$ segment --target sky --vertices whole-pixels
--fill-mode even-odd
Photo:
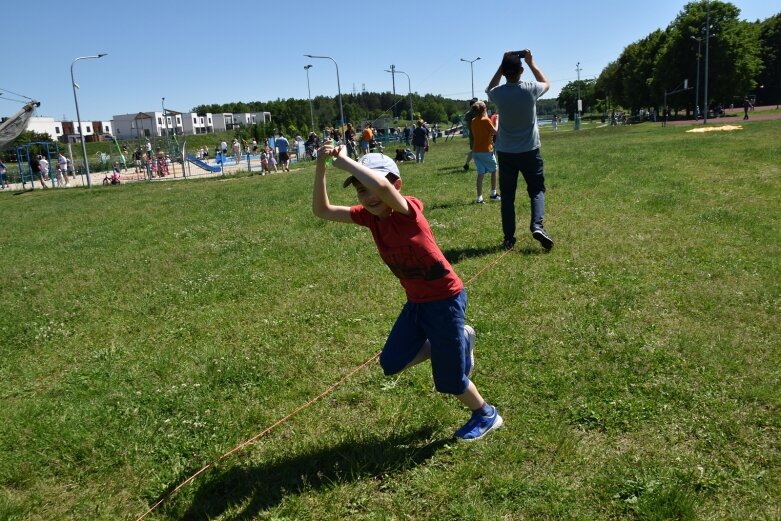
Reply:
[[[36,115],[75,121],[76,115],[70,71],[75,58],[106,53],[103,58],[80,60],[73,65],[81,120],[109,120],[115,115],[166,109],[185,112],[201,104],[260,101],[291,98],[308,99],[308,86],[313,96],[393,91],[392,66],[408,75],[395,74],[395,92],[400,98],[410,91],[459,99],[471,99],[473,78],[475,95],[484,99],[484,91],[506,50],[531,49],[536,62],[552,84],[544,98],[554,98],[567,83],[579,79],[594,78],[630,44],[668,26],[685,7],[685,0],[550,0],[544,1],[494,0],[487,4],[471,1],[313,2],[306,0],[296,2],[172,0],[113,2],[89,0],[67,3],[37,0],[33,9],[6,10],[0,29],[0,116],[15,114],[26,96],[42,102]],[[762,20],[781,12],[781,0],[733,0],[745,21]],[[328,56],[334,60],[305,58],[305,54]]]

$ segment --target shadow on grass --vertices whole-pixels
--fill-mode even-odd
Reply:
[[[442,251],[445,257],[451,265],[457,264],[461,261],[466,259],[480,257],[488,255],[505,253],[505,251],[501,245],[498,244],[494,246],[477,248],[477,247],[449,249]],[[535,246],[525,246],[519,247],[517,244],[512,253],[523,255],[544,255],[551,252]]]
[[[192,502],[184,513],[173,505],[166,513],[176,519],[194,520],[218,517],[228,510],[240,509],[231,519],[247,520],[256,518],[260,513],[278,504],[287,496],[369,478],[380,478],[389,474],[407,471],[425,462],[446,444],[447,440],[426,442],[434,432],[432,427],[422,427],[415,431],[390,437],[347,441],[330,447],[315,449],[303,454],[281,458],[274,462],[258,466],[236,466],[210,474],[210,479],[199,487]]]

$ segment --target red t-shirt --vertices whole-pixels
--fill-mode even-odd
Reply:
[[[369,228],[382,259],[399,279],[405,290],[408,300],[414,303],[425,303],[453,297],[463,290],[463,283],[454,271],[436,243],[429,225],[423,214],[423,205],[421,201],[411,196],[405,196],[411,211],[409,216],[394,212],[388,217],[381,220],[360,205],[351,207],[350,216],[355,223]]]

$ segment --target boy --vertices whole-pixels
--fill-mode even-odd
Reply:
[[[503,421],[497,410],[485,401],[469,378],[474,364],[473,352],[475,331],[465,323],[466,292],[462,283],[436,244],[428,223],[423,214],[423,205],[418,199],[400,194],[402,183],[398,168],[391,158],[379,153],[368,153],[357,162],[348,157],[346,147],[327,144],[319,149],[313,192],[312,213],[323,219],[369,227],[382,258],[404,287],[408,299],[391,331],[380,356],[380,363],[386,375],[393,375],[430,358],[436,391],[454,395],[473,412],[470,420],[454,434],[458,439],[469,441],[480,439],[492,430],[502,426]],[[342,186],[354,185],[360,205],[350,207],[330,205],[326,187],[326,160],[333,157],[333,166],[350,174]]]
[[[481,204],[485,202],[483,198],[483,178],[485,174],[491,172],[491,188],[490,199],[498,202],[502,199],[496,192],[497,176],[497,165],[493,150],[493,139],[496,133],[496,127],[488,117],[486,104],[480,100],[473,104],[472,109],[474,114],[471,124],[471,134],[473,138],[473,157],[477,170],[476,193],[476,203]]]

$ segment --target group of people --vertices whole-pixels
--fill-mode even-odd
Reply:
[[[471,411],[470,419],[453,434],[458,440],[471,441],[480,439],[504,424],[497,408],[484,399],[472,380],[476,332],[466,321],[467,294],[463,283],[437,244],[423,210],[423,203],[415,197],[401,194],[402,180],[397,164],[385,154],[367,151],[357,162],[350,154],[348,146],[328,142],[318,149],[312,200],[312,212],[321,219],[364,226],[369,229],[381,257],[401,283],[407,299],[385,342],[379,360],[385,374],[393,375],[430,359],[436,391],[454,396]],[[473,136],[471,153],[481,173],[501,171],[503,247],[513,249],[515,242],[515,194],[519,173],[524,176],[532,207],[531,234],[548,251],[554,244],[542,226],[545,193],[543,166],[536,115],[536,100],[549,89],[549,82],[527,50],[520,52],[506,52],[486,91],[489,99],[498,107],[502,117],[493,123],[487,116],[484,102],[473,100],[471,129]],[[329,167],[327,159],[332,161],[331,165],[348,173],[342,187],[354,186],[359,203],[351,207],[331,204],[327,191],[326,174]],[[522,57],[534,76],[534,81],[520,81],[523,70]],[[507,81],[499,86],[502,75]]]
[[[29,161],[29,165],[32,178],[32,185],[37,177],[43,190],[49,188],[47,182],[54,181],[54,187],[68,187],[70,182],[68,177],[70,161],[65,156],[62,152],[59,151],[53,173],[51,170],[51,166],[47,158],[40,154],[32,155]],[[0,163],[0,168],[3,172],[3,179],[4,187],[8,188],[6,168],[4,164]],[[55,176],[52,178],[52,172]]]

